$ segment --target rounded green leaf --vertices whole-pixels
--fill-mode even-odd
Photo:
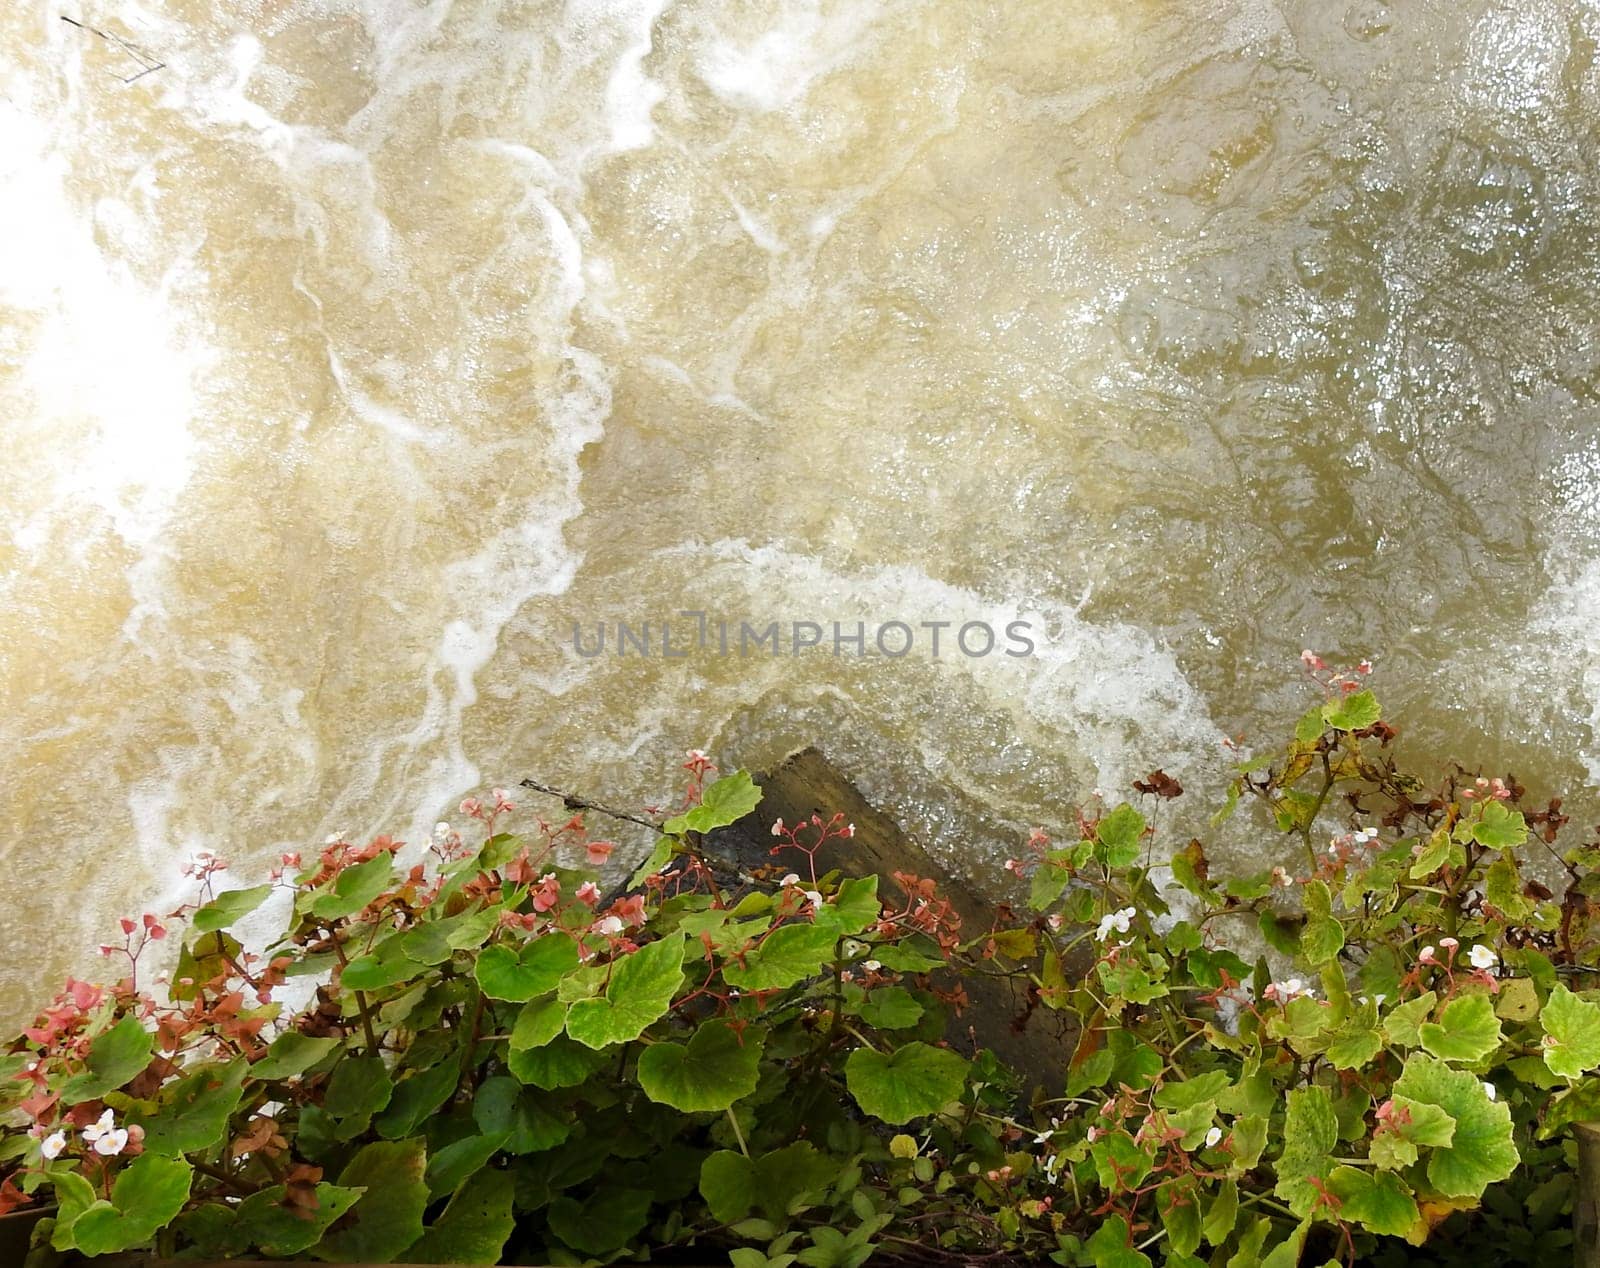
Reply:
[[[961,1095],[969,1063],[954,1052],[915,1041],[888,1055],[865,1047],[852,1052],[845,1065],[847,1087],[864,1112],[894,1126],[916,1117],[932,1114]]]
[[[1371,1172],[1348,1166],[1338,1166],[1329,1174],[1327,1188],[1341,1201],[1340,1218],[1357,1222],[1372,1232],[1388,1236],[1403,1237],[1417,1229],[1422,1217],[1415,1200],[1398,1177],[1388,1172]]]
[[[667,1043],[652,1044],[639,1056],[637,1073],[640,1085],[650,1099],[685,1112],[721,1111],[756,1090],[762,1041],[758,1031],[739,1032],[723,1022],[709,1021],[701,1024],[686,1045]]]
[[[1502,1037],[1501,1027],[1489,997],[1483,993],[1456,997],[1446,1003],[1440,1012],[1439,1022],[1422,1022],[1417,1029],[1422,1047],[1435,1056],[1447,1061],[1468,1064],[1480,1061],[1498,1048]]]
[[[827,926],[808,924],[789,924],[776,929],[757,947],[745,953],[741,963],[730,962],[723,967],[723,977],[728,984],[744,990],[784,989],[817,975],[824,963],[832,959],[839,936]]]
[[[760,802],[761,792],[747,771],[741,769],[716,781],[705,788],[699,805],[665,823],[662,830],[669,835],[680,835],[687,830],[705,833],[733,823],[753,811]]]
[[[528,941],[518,950],[503,944],[492,945],[480,952],[474,967],[474,975],[484,993],[491,998],[520,1003],[554,990],[562,978],[579,965],[578,945],[575,940],[562,933],[552,933]]]
[[[1478,1198],[1489,1184],[1508,1178],[1517,1165],[1520,1156],[1513,1140],[1510,1110],[1505,1104],[1490,1100],[1480,1080],[1469,1072],[1454,1070],[1444,1062],[1418,1052],[1408,1058],[1401,1076],[1394,1086],[1396,1096],[1436,1106],[1455,1120],[1450,1146],[1432,1149],[1426,1166],[1429,1183],[1443,1196]]]
[[[1096,829],[1097,847],[1094,855],[1109,868],[1129,867],[1138,857],[1146,822],[1144,816],[1124,802],[1101,818]]]
[[[610,966],[610,979],[602,996],[573,1002],[567,1015],[567,1034],[594,1050],[635,1039],[651,1024],[666,1013],[681,982],[685,942],[681,935],[648,944]]]
[[[514,1176],[508,1171],[485,1169],[473,1173],[452,1197],[444,1210],[404,1257],[406,1262],[422,1264],[451,1264],[494,1265],[501,1262],[501,1253],[513,1229]]]
[[[1552,1073],[1569,1080],[1576,1080],[1585,1073],[1600,1067],[1600,1007],[1577,996],[1559,982],[1552,990],[1541,1017],[1546,1036],[1543,1053],[1545,1063]]]
[[[326,1236],[317,1248],[318,1257],[339,1262],[392,1263],[423,1234],[422,1219],[429,1197],[425,1180],[425,1143],[419,1139],[372,1142],[361,1149],[342,1171],[337,1182],[342,1187],[366,1190],[348,1213],[351,1222]]]
[[[521,1082],[546,1090],[578,1086],[608,1061],[606,1050],[593,1050],[560,1034],[541,1045],[520,1049],[513,1046],[508,1055],[508,1070]]]
[[[69,1078],[62,1087],[61,1098],[63,1104],[68,1105],[101,1098],[107,1093],[119,1088],[145,1069],[150,1059],[153,1036],[131,1012],[92,1041],[86,1060],[87,1069]]]
[[[352,915],[362,910],[382,893],[387,886],[392,874],[392,859],[388,853],[381,853],[371,859],[345,869],[335,878],[333,888],[318,894],[310,901],[310,911],[319,918],[333,920]]]
[[[349,961],[340,972],[340,984],[349,990],[374,991],[406,981],[418,975],[422,970],[422,966],[406,954],[404,936],[396,934],[388,937],[373,950]]]
[[[546,1106],[547,1099],[509,1077],[498,1076],[487,1080],[478,1090],[473,1107],[474,1120],[483,1134],[503,1136],[505,1151],[515,1154],[539,1152],[560,1145],[571,1133],[572,1123]]]
[[[531,1002],[522,1009],[512,1030],[509,1041],[510,1051],[515,1052],[542,1047],[562,1033],[566,1014],[566,1006],[556,999],[544,999]]]
[[[1369,689],[1347,695],[1337,700],[1331,701],[1322,708],[1322,719],[1330,726],[1341,731],[1362,730],[1375,724],[1381,716],[1381,708],[1374,694]]]
[[[143,1244],[178,1216],[188,1198],[193,1172],[187,1161],[143,1153],[119,1173],[113,1186],[110,1202],[98,1201],[72,1221],[71,1238],[82,1253],[91,1257],[120,1251]]]
[[[567,1245],[593,1255],[608,1255],[620,1249],[645,1226],[651,1203],[651,1193],[642,1190],[614,1188],[597,1193],[582,1203],[565,1195],[552,1200],[547,1208],[549,1227]]]

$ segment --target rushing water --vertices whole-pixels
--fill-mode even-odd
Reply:
[[[453,0],[92,0],[86,9],[22,0],[0,11],[0,845],[5,864],[0,1012],[12,1016],[102,940],[116,914],[179,899],[181,861],[209,846],[254,880],[282,848],[385,827],[416,841],[466,791],[531,775],[635,804],[663,796],[684,747],[757,766],[813,740],[946,855],[994,859],[1018,824],[1058,821],[1065,800],[1161,766],[1203,782],[1225,733],[1255,736],[1302,708],[1301,646],[1377,661],[1377,683],[1416,753],[1508,764],[1538,791],[1581,789],[1600,778],[1600,304],[1600,10],[1575,0],[573,0],[565,5]],[[683,609],[733,621],[831,622],[1031,621],[1032,657],[768,655],[576,656],[571,627],[660,620]],[[135,43],[165,65],[143,76],[130,51],[61,15]]]

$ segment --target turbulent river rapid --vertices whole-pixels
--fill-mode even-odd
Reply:
[[[754,768],[815,742],[938,853],[974,871],[996,867],[1030,823],[1061,824],[1074,801],[1162,766],[1201,794],[1214,787],[1225,735],[1269,741],[1309,702],[1299,650],[1376,663],[1374,683],[1418,761],[1483,763],[1582,805],[1600,770],[1600,8],[1572,0],[583,0],[544,4],[455,0],[18,0],[0,10],[0,822],[0,1016],[14,1020],[92,959],[120,915],[182,902],[184,860],[211,848],[254,884],[282,850],[384,830],[418,844],[466,793],[532,776],[622,805],[663,800],[685,748]]]

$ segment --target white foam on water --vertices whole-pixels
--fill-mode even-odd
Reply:
[[[1035,749],[1058,753],[1067,746],[1104,787],[1120,786],[1162,760],[1181,772],[1216,758],[1222,736],[1198,691],[1188,682],[1171,651],[1159,645],[1147,631],[1127,623],[1087,621],[1075,607],[1056,603],[1006,603],[942,581],[911,565],[890,565],[841,570],[821,559],[777,547],[734,539],[680,549],[700,557],[699,568],[737,573],[738,587],[727,592],[760,597],[761,611],[748,614],[752,623],[811,619],[823,624],[866,622],[870,641],[874,627],[892,620],[954,622],[943,634],[942,672],[962,673],[978,685],[989,703],[1010,715],[1018,738]],[[1000,641],[995,653],[977,659],[950,647],[960,625],[970,620],[988,623]],[[1005,626],[1014,619],[1028,622],[1036,651],[1027,657],[1003,656]],[[926,752],[934,769],[951,765],[948,749]],[[900,664],[927,656],[927,635],[919,632],[918,648]]]
[[[886,6],[875,3],[824,4],[822,0],[797,0],[776,7],[769,26],[751,39],[744,31],[734,35],[715,31],[697,58],[697,73],[717,97],[729,105],[758,112],[770,112],[789,107],[802,98],[816,80],[862,55],[875,40],[874,28],[891,15]]]

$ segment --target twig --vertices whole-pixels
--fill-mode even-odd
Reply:
[[[561,799],[568,810],[592,810],[612,818],[636,824],[659,834],[662,830],[659,824],[638,815],[608,807],[590,800],[529,779],[523,779],[520,786]]]
[[[165,63],[156,59],[153,55],[124,39],[116,35],[85,24],[65,15],[61,15],[61,20],[79,29],[90,33],[122,49],[141,69],[137,74],[126,77],[118,77],[124,85],[132,84],[145,76],[165,68]]]

